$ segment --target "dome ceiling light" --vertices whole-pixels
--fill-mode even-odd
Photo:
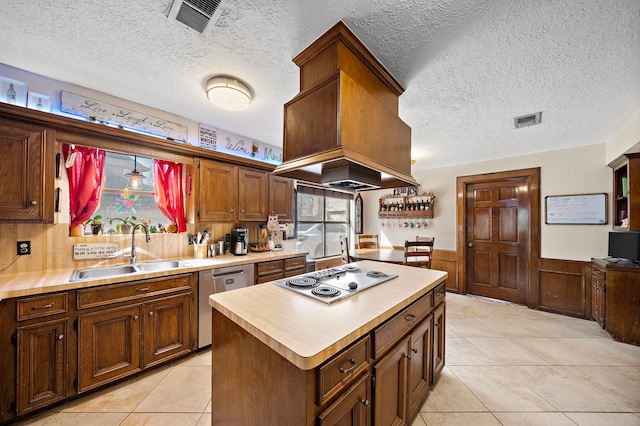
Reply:
[[[233,111],[240,111],[248,108],[252,99],[251,91],[247,85],[241,81],[230,77],[217,76],[210,79],[207,83],[206,89],[209,100],[216,106],[223,109]]]

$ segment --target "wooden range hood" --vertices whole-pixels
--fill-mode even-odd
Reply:
[[[284,124],[283,163],[275,169],[274,173],[303,180],[351,190],[362,190],[417,185],[416,181],[411,175],[411,128],[398,117],[398,98],[405,90],[377,60],[354,34],[340,21],[292,60],[300,67],[300,92],[284,106]]]

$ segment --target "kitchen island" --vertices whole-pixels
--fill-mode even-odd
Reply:
[[[326,304],[269,283],[209,296],[213,308],[212,383],[212,424],[322,425],[348,421],[343,424],[406,424],[415,416],[444,365],[445,291],[446,272],[362,260],[349,265],[399,275],[395,279],[379,284],[333,304]]]

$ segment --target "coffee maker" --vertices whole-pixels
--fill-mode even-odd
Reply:
[[[248,234],[248,230],[245,228],[234,228],[231,232],[231,244],[230,251],[235,255],[246,255],[248,252],[248,240],[247,242]]]

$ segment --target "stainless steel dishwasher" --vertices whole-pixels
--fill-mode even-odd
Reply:
[[[227,267],[210,270],[204,270],[199,272],[199,311],[198,326],[199,330],[198,335],[198,349],[211,345],[212,329],[212,309],[209,303],[209,295],[220,292],[233,290],[243,287],[254,285],[254,264],[246,264],[237,266]]]

